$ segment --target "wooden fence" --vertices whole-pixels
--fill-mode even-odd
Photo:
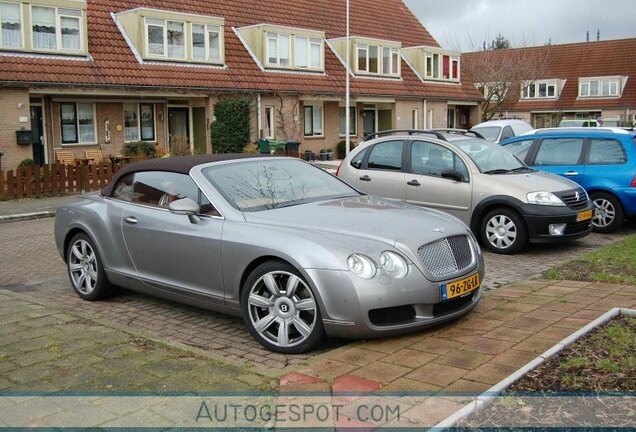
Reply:
[[[58,196],[99,190],[108,184],[112,179],[113,175],[122,165],[109,162],[101,163],[68,165],[54,164],[21,168],[5,172],[0,170],[0,200],[27,198],[34,198]]]

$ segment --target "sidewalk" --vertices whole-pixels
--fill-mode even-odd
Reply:
[[[18,220],[24,220],[42,217],[49,217],[55,215],[55,211],[59,206],[76,199],[80,196],[78,195],[71,195],[67,196],[46,198],[29,198],[14,200],[0,201],[0,223]]]
[[[249,368],[220,363],[203,355],[178,349],[74,314],[31,302],[24,296],[0,290],[0,392],[151,392],[266,391],[270,389],[271,379],[255,373]]]

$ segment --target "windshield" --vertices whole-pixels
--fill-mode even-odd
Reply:
[[[475,127],[470,130],[477,132],[483,136],[487,140],[491,142],[496,142],[499,136],[502,127],[494,126],[485,126],[483,127]]]
[[[466,153],[474,162],[482,173],[489,174],[502,174],[518,172],[529,172],[534,171],[529,168],[514,155],[503,147],[478,139],[472,139],[452,142],[452,143]]]
[[[215,166],[201,170],[206,177],[228,201],[232,205],[240,211],[252,212],[279,208],[303,204],[310,202],[360,195],[357,191],[338,179],[322,170],[299,160],[279,159],[271,159],[234,163]]]

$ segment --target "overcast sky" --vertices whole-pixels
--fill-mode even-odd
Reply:
[[[586,31],[590,30],[590,39],[595,41],[598,29],[602,40],[636,37],[636,1],[632,0],[404,0],[407,5],[419,19],[438,42],[445,48],[466,51],[481,49],[484,40],[488,43],[500,33],[510,40],[514,46],[543,45],[550,41],[554,44],[581,42],[586,41]]]

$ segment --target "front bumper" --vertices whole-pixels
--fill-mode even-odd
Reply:
[[[441,282],[432,282],[425,278],[417,267],[411,264],[408,276],[403,279],[392,279],[385,275],[376,275],[372,280],[365,280],[348,271],[314,270],[305,270],[308,279],[318,293],[324,327],[329,336],[347,338],[365,338],[386,336],[416,331],[458,318],[469,312],[480,300],[482,292],[480,288],[460,298],[442,302],[441,289],[442,283],[458,280],[478,272],[482,282],[484,275],[483,260],[480,255],[477,264],[460,275]]]
[[[567,207],[558,207],[534,205],[525,205],[522,209],[522,216],[526,223],[528,231],[528,238],[531,243],[555,243],[573,240],[587,236],[592,230],[591,219],[580,221],[576,220],[579,214],[593,209],[591,201],[585,208],[578,210],[574,210]],[[567,224],[563,235],[552,235],[549,231],[549,226],[553,224]]]

